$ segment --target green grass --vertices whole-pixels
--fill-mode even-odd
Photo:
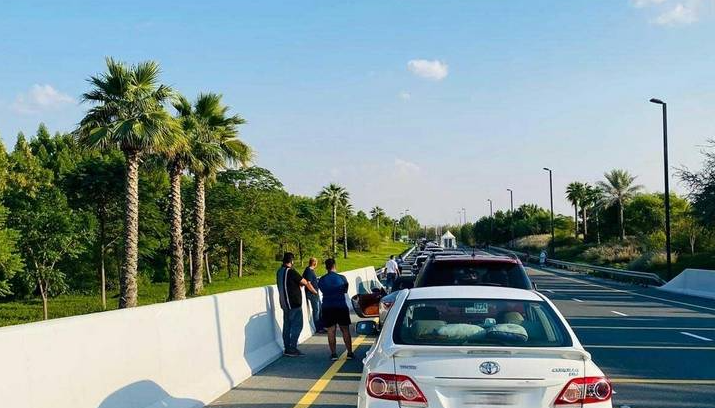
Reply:
[[[98,312],[102,311],[101,300],[99,294],[93,295],[68,294],[49,299],[48,310],[50,318],[57,318]],[[275,269],[270,269],[240,278],[227,278],[225,271],[215,274],[211,284],[206,284],[204,294],[208,295],[224,292],[274,284],[275,276]],[[346,271],[368,266],[382,267],[391,253],[397,255],[406,249],[409,245],[401,243],[385,242],[377,250],[369,252],[350,252],[347,260],[343,259],[341,254],[337,261],[338,271]],[[0,303],[0,326],[6,326],[26,323],[42,320],[42,303],[39,297],[26,300]],[[149,283],[140,279],[139,286],[139,304],[144,305],[165,302],[168,292],[168,283]],[[107,292],[107,305],[109,310],[117,309],[117,301],[118,291]],[[323,273],[322,259],[319,264],[319,274]]]

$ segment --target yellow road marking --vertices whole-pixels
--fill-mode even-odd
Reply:
[[[298,402],[293,408],[306,408],[312,405],[321,393],[327,386],[333,377],[335,377],[346,361],[347,351],[345,351],[312,386],[309,390]],[[353,342],[353,351],[365,341],[365,336],[358,336]]]
[[[710,379],[706,380],[672,379],[653,379],[631,378],[614,378],[609,381],[618,384],[654,384],[677,385],[715,385],[715,380]]]

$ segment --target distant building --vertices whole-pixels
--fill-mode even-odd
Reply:
[[[440,241],[440,246],[447,249],[455,249],[457,248],[455,236],[449,231],[448,231],[442,235]]]

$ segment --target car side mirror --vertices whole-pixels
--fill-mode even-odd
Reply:
[[[371,320],[365,321],[360,321],[356,323],[356,333],[360,335],[371,336],[378,334],[377,325],[375,322]]]
[[[537,290],[537,284],[533,282],[532,283],[533,290]]]

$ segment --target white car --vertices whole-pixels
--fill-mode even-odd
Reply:
[[[439,407],[520,407],[566,407],[611,408],[612,385],[584,349],[565,319],[547,298],[535,291],[501,287],[455,286],[449,287],[428,287],[401,291],[377,339],[365,357],[358,399],[359,408]],[[358,333],[368,335],[378,333],[374,321],[362,321],[357,324]]]

